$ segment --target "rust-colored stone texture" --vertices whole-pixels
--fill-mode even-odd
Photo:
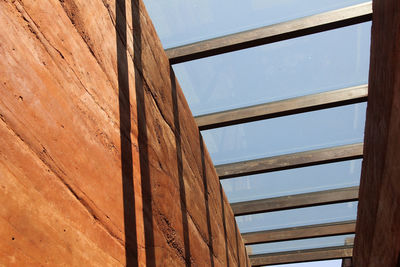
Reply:
[[[0,256],[0,266],[236,266],[248,266],[248,258],[231,209],[222,190],[211,160],[202,140],[195,122],[142,2],[136,0],[90,0],[0,0]]]
[[[354,266],[359,267],[396,267],[400,266],[400,125],[400,0],[375,0],[373,4],[372,40],[367,117],[365,134],[364,157],[360,191],[360,195],[354,253]]]

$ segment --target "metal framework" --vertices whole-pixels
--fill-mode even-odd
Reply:
[[[368,89],[368,84],[336,90],[315,94],[288,99],[254,106],[247,107],[210,114],[194,117],[200,130],[204,130],[227,126],[250,122],[260,120],[295,114],[351,104],[367,101]]]
[[[169,49],[166,52],[171,64],[175,64],[280,41],[334,29],[372,20],[372,2],[365,3],[314,15],[260,28]],[[200,130],[205,130],[307,112],[367,101],[368,93],[368,85],[363,85],[288,99],[199,116],[195,118]],[[363,158],[363,143],[354,144],[295,153],[215,166],[219,178],[223,179],[328,163]],[[235,216],[337,203],[352,201],[358,200],[358,186],[338,189],[236,203],[231,204]],[[241,235],[246,245],[292,240],[348,234],[354,234],[356,221],[339,222],[246,233]],[[254,255],[249,255],[252,266],[258,266],[331,259],[341,259],[351,260],[352,254],[353,239],[348,239],[343,246]]]
[[[285,196],[280,197],[263,199],[236,203],[232,203],[231,206],[235,216],[245,215],[284,210],[298,208],[311,207],[313,206],[340,203],[358,200],[358,194],[359,186],[343,188],[309,193]]]
[[[372,19],[372,2],[360,4],[345,8],[335,10],[286,22],[234,34],[186,45],[165,50],[171,64],[175,64],[220,54],[239,50],[261,45],[280,41],[333,29],[368,21]]]
[[[356,143],[358,144],[347,145],[321,149],[277,156],[240,162],[227,164],[217,165],[215,167],[220,179],[230,178],[235,177],[266,172],[289,169],[300,167],[308,166],[354,159],[362,158],[363,154],[363,143]]]
[[[254,232],[244,233],[242,234],[242,238],[245,244],[246,245],[264,243],[301,239],[305,238],[322,237],[347,234],[353,234],[355,231],[356,221],[352,220],[354,221],[349,221],[332,223],[312,225],[305,226],[271,230]]]

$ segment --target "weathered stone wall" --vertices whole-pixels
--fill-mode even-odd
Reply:
[[[373,15],[369,90],[367,116],[365,135],[364,156],[360,194],[354,254],[354,266],[359,267],[396,267],[400,266],[400,125],[400,0],[375,0],[373,4]]]
[[[137,0],[98,0],[0,0],[0,256],[0,266],[229,266],[247,266],[248,259],[230,207],[222,190],[208,153],[204,146],[196,125],[143,5]]]

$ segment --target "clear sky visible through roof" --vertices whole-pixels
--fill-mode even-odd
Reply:
[[[364,23],[356,25],[270,44],[175,65],[173,67],[194,115],[199,115],[294,97],[314,93],[343,88],[367,83],[369,60],[369,36],[371,23]]]
[[[365,2],[365,0],[281,0],[249,0],[245,1],[241,0],[221,0],[217,1],[213,0],[143,0],[155,26],[164,47],[168,48],[234,33],[277,23],[324,12]]]
[[[174,65],[174,70],[194,115],[200,115],[295,97],[365,84],[368,80],[370,33],[371,23],[367,22],[311,35]],[[363,142],[366,104],[362,103],[261,121],[202,131],[204,139],[215,165],[354,143]],[[260,27],[366,2],[365,0],[251,0],[247,1],[233,0],[188,0],[144,0],[164,48],[168,48]],[[342,162],[223,180],[222,184],[230,202],[236,202],[355,186],[359,184],[362,160],[351,160]],[[356,220],[357,202],[350,202],[314,207],[242,216],[236,218],[241,233],[247,232],[350,220]],[[269,244],[251,245],[253,253],[260,253],[342,245],[347,236],[340,236],[281,242]],[[278,265],[282,267],[340,266],[341,260],[293,265]]]

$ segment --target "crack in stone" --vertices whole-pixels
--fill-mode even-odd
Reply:
[[[107,78],[107,79],[111,86],[113,84],[109,76],[107,71],[105,70],[103,65],[99,59],[97,57],[90,44],[90,38],[81,27],[80,24],[82,23],[77,23],[74,18],[75,15],[74,12],[77,8],[74,2],[75,1],[63,0],[59,0],[62,7],[67,16],[71,22],[75,29],[86,45],[92,55],[96,61],[100,68]],[[72,5],[71,8],[67,8],[65,2],[66,4],[66,1]],[[107,10],[109,9],[106,6]],[[116,89],[115,86],[114,89]],[[104,5],[104,0],[103,3]]]
[[[188,260],[185,256],[185,254],[184,249],[182,245],[182,240],[178,237],[176,232],[175,229],[174,229],[166,216],[158,210],[157,209],[158,224],[165,238],[167,243],[172,249],[176,251],[177,255],[187,264],[194,264],[194,260],[191,256]],[[190,248],[185,248],[185,249],[189,249]]]
[[[20,13],[24,19],[24,20],[28,22],[28,27],[31,31],[36,37],[44,46],[46,50],[49,54],[51,57],[51,53],[47,50],[46,44],[53,48],[60,56],[61,58],[65,60],[65,58],[61,52],[53,45],[39,29],[40,28],[29,15],[23,7],[18,1],[17,3],[19,4],[15,4],[15,6]],[[96,97],[88,90],[74,70],[68,63],[67,65],[69,69],[74,75],[77,80],[81,85],[83,89],[87,92],[90,97],[94,102],[103,112],[109,120],[114,126],[119,126],[116,122],[100,104],[96,99]],[[96,58],[96,62],[98,63]],[[109,80],[110,84],[112,84]],[[101,66],[100,67],[102,70]]]
[[[58,171],[53,168],[52,164],[48,164],[48,162],[42,157],[34,150],[24,141],[18,133],[14,131],[2,117],[1,121],[2,120],[6,128],[23,143],[32,154],[36,155],[40,162],[46,166],[48,170],[52,172],[58,179],[77,200],[85,209],[106,233],[107,233],[121,245],[123,246],[124,244],[123,240],[110,231],[107,226],[96,216],[95,212],[88,202],[80,197],[78,193],[74,190],[70,184],[62,178],[62,175]],[[86,196],[85,192],[81,192],[82,194]]]
[[[51,54],[46,46],[46,44],[47,44],[55,50],[64,60],[64,57],[60,51],[53,45],[51,43],[39,30],[39,28],[22,6],[21,6],[19,2],[15,5],[17,9],[20,12],[23,17],[24,20],[29,23],[28,26],[29,29],[44,46],[46,50],[49,54],[51,57]],[[116,122],[108,113],[97,101],[95,96],[88,90],[74,70],[67,64],[69,69],[74,75],[77,80],[85,91],[94,102],[103,112],[111,123],[116,127],[118,127],[118,124]],[[122,133],[127,139],[127,133],[123,132]],[[32,24],[34,25],[36,29],[32,28]],[[113,144],[111,141],[108,143]],[[45,45],[44,41],[45,39],[46,43]]]
[[[23,138],[8,125],[3,115],[0,118],[5,124],[8,129],[14,133],[14,135],[18,137],[48,168],[51,172],[55,174],[68,190],[81,204],[88,212],[99,225],[112,237],[117,240],[119,244],[123,245],[125,243],[118,236],[113,233],[113,231],[106,226],[101,219],[99,219],[94,210],[88,202],[88,201],[79,196],[79,195],[73,188],[66,180],[62,178],[63,175],[66,176],[66,174],[61,168],[54,169],[53,164],[49,164],[46,159],[47,156],[53,163],[56,167],[57,165],[52,158],[47,152],[45,148],[39,153],[36,153],[23,139]],[[23,16],[26,21],[30,19],[29,15],[26,12],[19,2],[15,1],[14,5],[19,13]],[[45,45],[39,36],[38,29],[35,30],[35,35],[42,43],[45,47],[46,51],[48,50]],[[98,210],[106,216],[104,212],[100,208],[96,207]],[[81,193],[87,197],[85,193],[81,191]],[[60,52],[55,48],[49,43],[55,50]],[[31,19],[29,23],[34,23]],[[91,203],[95,206],[97,206],[94,203]]]

